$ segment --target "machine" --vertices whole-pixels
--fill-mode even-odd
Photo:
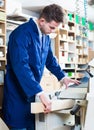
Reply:
[[[44,110],[40,108],[44,106],[41,106],[35,106],[34,109],[32,105],[31,104],[32,109],[31,111],[32,113],[36,113],[36,130],[69,130],[84,130],[84,126],[85,120],[86,111],[87,103],[86,98],[88,90],[89,82],[89,78],[87,77],[85,77],[81,79],[81,84],[77,85],[70,85],[68,89],[63,89],[52,92],[47,93],[47,95],[53,102],[52,107],[53,105],[52,112],[48,114],[44,114],[43,111]],[[37,96],[36,99],[36,105],[39,101],[38,97]],[[59,102],[59,101],[61,101],[62,107]],[[62,104],[64,101],[64,105]]]
[[[93,130],[94,128],[94,119],[93,114],[94,116],[94,59],[90,61],[89,64],[89,68],[91,76],[89,84],[89,90],[87,94],[86,100],[88,101],[86,114],[85,125],[84,130]]]

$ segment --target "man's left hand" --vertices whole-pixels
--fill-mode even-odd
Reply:
[[[68,77],[64,77],[64,78],[60,80],[61,87],[62,85],[63,87],[63,83],[67,89],[69,87],[67,86],[71,83],[73,83],[79,85],[81,82],[77,80],[72,79]]]

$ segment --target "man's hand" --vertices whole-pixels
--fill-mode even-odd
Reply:
[[[44,106],[44,113],[49,113],[51,110],[51,104],[52,106],[51,100],[44,94],[46,93],[42,93],[39,97],[41,101]]]
[[[73,83],[78,85],[78,84],[82,83],[80,81],[71,79],[72,78],[65,77],[64,78],[60,80],[61,87],[62,85],[63,87],[63,83],[66,87],[67,89],[69,84],[69,83]]]

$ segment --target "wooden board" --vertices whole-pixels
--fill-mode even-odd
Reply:
[[[65,109],[72,108],[75,102],[74,100],[70,99],[65,99],[61,100],[52,100],[52,107],[51,111],[55,111]],[[40,102],[34,102],[36,103],[31,103],[31,113],[37,114],[38,113],[43,113],[44,111],[44,107],[42,103]]]
[[[8,128],[2,119],[0,117],[0,130],[10,130]]]

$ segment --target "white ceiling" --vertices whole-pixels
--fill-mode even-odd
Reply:
[[[66,9],[70,11],[74,11],[76,7],[76,3],[75,5],[76,0],[7,0],[7,3],[9,1],[13,2],[14,1],[19,2],[21,4],[22,8],[23,8],[30,11],[38,12],[45,6],[53,3],[58,4],[64,8],[65,9]],[[89,6],[88,4],[87,12],[88,18],[90,21],[94,22],[94,17],[93,13],[94,11],[94,7],[93,6]],[[79,11],[82,13],[84,13],[84,8],[82,7],[82,3],[80,8],[79,6]],[[80,0],[78,1],[84,2],[84,0]],[[10,6],[10,2],[9,3]],[[10,8],[12,7],[8,7]]]
[[[33,1],[29,0],[17,0],[15,1],[21,2],[23,8],[30,9],[28,10],[38,11],[44,7],[44,6],[55,3],[55,4],[59,4],[60,5],[64,8],[68,8],[72,10],[73,10],[74,6],[75,0],[31,0]],[[71,6],[70,7],[70,5],[71,5]]]

